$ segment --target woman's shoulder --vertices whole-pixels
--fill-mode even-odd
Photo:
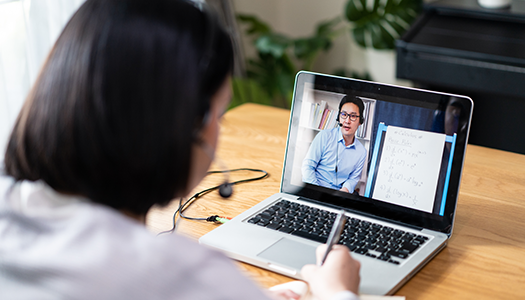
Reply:
[[[33,287],[27,291],[43,292],[52,290],[57,295],[68,295],[80,299],[113,299],[117,298],[144,299],[203,299],[207,298],[224,299],[265,299],[265,295],[251,282],[239,273],[230,260],[220,253],[202,246],[195,241],[177,234],[157,236],[142,224],[111,208],[73,197],[61,197],[44,185],[37,183],[18,183],[10,194],[9,208],[9,221],[0,215],[0,225],[8,221],[14,231],[4,232],[5,242],[12,247],[2,250],[3,255],[0,262],[8,265],[6,269],[24,273],[16,282],[10,282],[10,286]],[[50,286],[38,286],[39,282],[47,282],[43,276],[53,273],[54,279]],[[5,280],[15,280],[8,273]]]
[[[121,270],[122,284],[124,288],[128,282],[134,282],[142,286],[141,290],[150,290],[143,296],[151,300],[151,293],[162,298],[169,298],[176,294],[178,299],[198,299],[213,298],[236,299],[267,299],[262,291],[252,282],[238,271],[229,258],[221,253],[198,244],[195,240],[176,234],[168,234],[164,236],[156,236],[143,226],[138,227],[134,225],[127,228],[128,236],[122,239],[116,231],[113,235],[117,240],[113,245],[118,250],[109,257],[107,263],[114,264],[114,268]],[[131,268],[139,272],[127,272],[130,263],[132,264]],[[119,263],[114,260],[121,260]]]
[[[0,198],[5,198],[5,195],[13,185],[14,185],[15,181],[12,177],[8,176],[4,173],[2,162],[0,160]]]

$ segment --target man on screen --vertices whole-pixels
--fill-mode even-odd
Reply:
[[[314,139],[302,164],[302,177],[304,182],[329,188],[336,189],[346,192],[353,193],[356,185],[360,178],[366,158],[366,149],[358,140],[355,136],[356,130],[364,121],[363,115],[364,107],[363,101],[359,97],[351,96],[344,96],[341,100],[339,106],[339,113],[336,120],[339,126],[335,128],[321,131]]]

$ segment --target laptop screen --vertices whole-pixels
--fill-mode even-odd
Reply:
[[[468,97],[401,87],[307,72],[300,72],[297,76],[290,122],[288,141],[281,187],[282,192],[294,194],[312,201],[319,201],[329,205],[335,205],[369,215],[450,234],[456,205],[473,104]]]

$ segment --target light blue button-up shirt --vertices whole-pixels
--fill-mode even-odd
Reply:
[[[304,182],[338,190],[345,186],[351,194],[361,176],[365,161],[367,152],[364,146],[355,137],[353,144],[346,146],[340,128],[338,127],[332,129],[320,131],[314,139],[302,164],[302,177]]]

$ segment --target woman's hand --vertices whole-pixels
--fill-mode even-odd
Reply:
[[[340,245],[334,245],[322,266],[310,265],[305,265],[302,269],[301,273],[303,277],[308,283],[312,294],[321,300],[330,300],[336,293],[343,291],[350,291],[357,294],[360,280],[359,272],[360,268],[360,263],[352,258],[350,252],[347,247]],[[325,244],[318,247],[316,253],[318,263],[326,250],[327,245]]]
[[[270,295],[270,297],[274,300],[299,300],[301,297],[301,295],[297,294],[291,290],[287,289],[283,289],[285,290],[281,290],[269,291]]]

